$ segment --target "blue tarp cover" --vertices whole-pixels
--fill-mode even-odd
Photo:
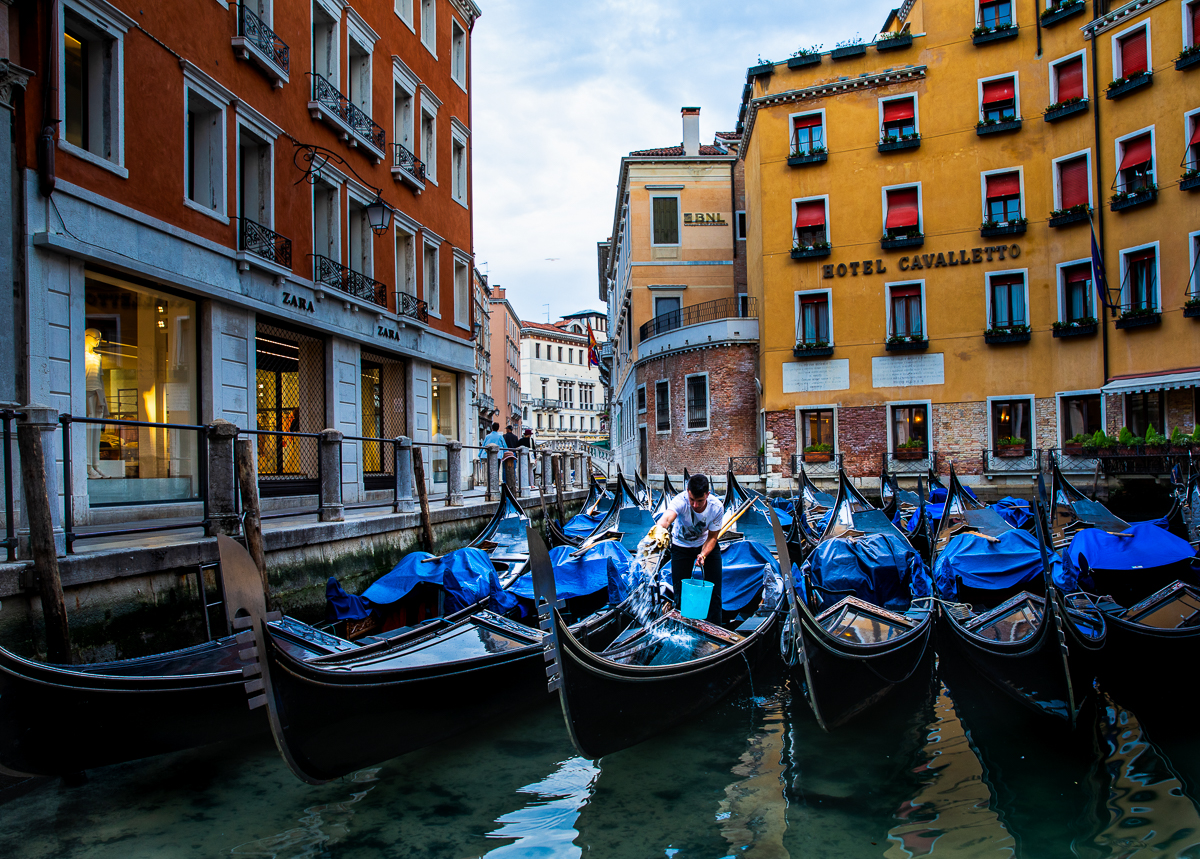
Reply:
[[[977,590],[999,590],[1035,580],[1042,575],[1041,553],[1034,537],[1022,530],[1013,530],[1002,533],[995,544],[976,533],[965,533],[954,537],[935,561],[934,578],[939,592],[946,598],[956,598],[958,581]],[[1052,562],[1057,560],[1050,556]]]
[[[930,491],[929,496],[929,501],[935,503],[944,503],[948,493],[946,488],[938,486],[934,486]]]
[[[769,564],[778,571],[778,564],[764,545],[751,540],[740,540],[726,545],[721,549],[722,567],[722,609],[729,611],[740,610],[751,601],[763,585],[765,564]],[[663,581],[671,582],[671,563],[668,558],[660,573]]]
[[[1089,568],[1123,571],[1166,566],[1193,558],[1196,553],[1188,542],[1164,529],[1154,521],[1132,524],[1127,532],[1115,535],[1098,528],[1088,528],[1078,532],[1064,552],[1063,569],[1054,579],[1067,593],[1077,590],[1081,556],[1086,559]]]
[[[926,513],[934,523],[939,521],[943,512],[944,504],[940,503],[927,503],[925,506]],[[911,513],[906,529],[910,534],[917,528],[919,521],[920,507]],[[897,519],[901,515],[897,513]]]
[[[929,573],[917,552],[903,539],[893,534],[880,533],[854,539],[833,539],[819,544],[804,564],[803,571],[818,588],[835,593],[822,594],[823,608],[835,603],[848,594],[889,609],[902,611],[908,608],[912,598],[931,595],[931,583]]]
[[[607,510],[590,515],[581,513],[574,516],[562,527],[565,535],[582,539],[590,535],[605,517]]]
[[[991,505],[1000,515],[1006,521],[1015,528],[1021,528],[1032,521],[1031,505],[1028,501],[1008,496]]]
[[[565,599],[592,594],[608,588],[610,603],[617,604],[627,596],[630,588],[628,576],[634,558],[618,541],[604,540],[592,547],[579,558],[570,558],[571,553],[578,550],[569,546],[559,546],[551,550],[550,554],[558,598]],[[527,573],[514,584],[510,591],[515,595],[532,601],[535,595],[531,573]]]
[[[340,585],[334,577],[330,577],[327,582],[326,591],[327,600],[326,611],[326,621],[335,622],[339,620],[360,620],[369,617],[371,612],[371,604],[360,596],[347,593]]]

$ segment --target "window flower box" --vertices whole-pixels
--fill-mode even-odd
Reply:
[[[829,463],[832,459],[832,453],[819,453],[815,452],[811,453],[807,452],[803,454],[803,461],[808,464],[819,463]]]
[[[1061,449],[1061,454],[1068,456],[1083,456],[1085,453],[1085,446],[1081,443],[1064,443]]]
[[[977,123],[976,128],[976,132],[978,136],[982,136],[1019,130],[1022,124],[1022,118],[1015,118],[1015,119],[1003,121],[991,120],[984,120]]]
[[[828,151],[823,147],[814,148],[808,152],[799,152],[793,153],[789,156],[787,161],[788,165],[792,167],[810,164],[825,163],[828,159]]]
[[[811,246],[801,246],[793,247],[791,254],[791,259],[810,259],[828,257],[831,253],[832,248],[830,243],[826,242]]]
[[[823,341],[808,342],[802,341],[795,344],[793,352],[794,357],[802,359],[807,358],[828,357],[833,354],[834,348],[831,344]]]
[[[1004,24],[993,28],[982,26],[975,27],[972,33],[972,41],[974,45],[978,46],[1017,37],[1019,29],[1016,25]]]
[[[1058,338],[1093,335],[1098,331],[1098,322],[1093,317],[1069,322],[1062,322],[1056,321],[1053,325],[1052,337]]]
[[[1193,169],[1187,171],[1183,174],[1179,183],[1180,190],[1188,191],[1200,188],[1200,170]]]
[[[893,453],[893,458],[897,460],[908,461],[914,461],[924,459],[927,454],[925,445],[910,447],[901,446],[896,448]]]
[[[1056,210],[1052,211],[1047,224],[1051,227],[1061,227],[1076,223],[1088,221],[1091,212],[1091,208],[1083,203],[1066,209]]]
[[[921,143],[921,139],[919,134],[913,134],[894,139],[881,139],[878,144],[878,151],[882,153],[887,152],[910,149],[919,148]]]
[[[1114,324],[1116,329],[1126,329],[1161,324],[1161,312],[1150,308],[1136,308],[1124,311]]]
[[[1122,98],[1133,91],[1152,84],[1153,76],[1152,72],[1141,72],[1131,76],[1115,80],[1109,83],[1106,92],[1106,99],[1111,100]]]
[[[1157,186],[1153,186],[1133,192],[1117,192],[1110,198],[1110,211],[1117,212],[1155,201],[1157,197]]]
[[[750,67],[747,73],[748,77],[770,76],[774,71],[774,63],[770,62],[761,62],[760,64]]]
[[[990,237],[1008,235],[1018,235],[1026,233],[1027,223],[1027,219],[1022,218],[1011,221],[1000,223],[989,221],[984,222],[981,226],[980,233],[981,237]]]
[[[1040,16],[1040,22],[1043,27],[1051,27],[1085,10],[1085,0],[1071,0],[1071,2],[1060,3],[1057,7],[1045,10]]]
[[[1176,70],[1183,70],[1200,64],[1200,45],[1194,45],[1186,48],[1178,55],[1175,61],[1175,66]]]
[[[819,51],[800,53],[792,57],[786,62],[789,69],[797,69],[815,65],[819,65],[822,61],[822,54]]]
[[[1005,328],[996,328],[988,329],[985,333],[985,343],[992,344],[1007,344],[1029,342],[1032,336],[1029,325],[1019,325]]]
[[[1019,441],[1014,440],[1009,443],[999,442],[996,447],[996,456],[1004,458],[1020,458],[1028,455],[1026,444],[1023,440]]]
[[[886,34],[878,39],[875,44],[877,51],[882,52],[901,49],[911,46],[913,38],[910,32],[895,34]]]
[[[1200,298],[1193,298],[1184,303],[1183,314],[1185,318],[1200,318]]]
[[[1047,107],[1043,117],[1045,122],[1054,122],[1073,115],[1086,112],[1089,105],[1089,99],[1080,97],[1053,104]]]
[[[805,448],[802,455],[804,463],[827,463],[831,461],[833,456],[832,444],[824,443],[818,443]]]
[[[836,60],[862,56],[866,54],[867,44],[859,42],[857,43],[840,45],[831,52],[831,57]]]
[[[923,245],[924,237],[922,233],[914,233],[906,236],[892,237],[884,236],[881,240],[881,249],[894,249],[912,247],[919,247]]]
[[[929,345],[929,341],[922,337],[914,337],[894,336],[889,338],[885,345],[885,351],[892,352],[907,352],[926,351]]]

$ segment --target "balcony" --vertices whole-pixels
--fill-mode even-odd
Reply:
[[[366,154],[378,163],[384,159],[385,131],[361,109],[352,103],[326,79],[320,75],[309,73],[313,80],[312,100],[308,104],[310,115],[327,123],[352,147],[362,146]]]
[[[481,411],[485,411],[490,412],[495,410],[495,404],[492,397],[484,394],[478,394],[471,400],[471,405],[477,408]]]
[[[984,449],[981,453],[983,472],[988,475],[1007,474],[1037,474],[1041,460],[1041,450],[1030,447],[1027,443],[1012,445],[999,445],[994,449]]]
[[[881,461],[882,472],[888,474],[911,475],[928,475],[931,471],[937,472],[938,452],[922,447],[898,448],[890,452],[882,453]]]
[[[534,411],[556,411],[564,407],[563,401],[556,399],[532,398],[528,400],[528,404]]]
[[[370,303],[382,308],[387,309],[387,290],[386,285],[363,274],[352,270],[327,257],[314,254],[314,280],[319,284],[330,286],[359,300]]]
[[[419,194],[425,188],[426,175],[424,163],[402,144],[393,143],[393,163],[391,170],[394,179],[409,185]]]
[[[639,330],[639,342],[684,327],[723,319],[738,318],[757,318],[757,308],[756,299],[752,297],[741,299],[734,297],[719,299],[685,307],[679,310],[659,315],[641,326]]]
[[[428,306],[426,301],[404,292],[396,292],[396,311],[398,315],[409,318],[424,324],[428,324]],[[491,353],[485,353],[489,358]]]
[[[232,45],[242,58],[255,63],[266,75],[272,79],[276,88],[280,88],[289,81],[290,61],[290,49],[260,17],[243,3],[238,5],[238,34],[232,38]]]
[[[276,266],[290,270],[292,265],[292,241],[266,227],[246,218],[239,218],[239,251],[253,255]]]

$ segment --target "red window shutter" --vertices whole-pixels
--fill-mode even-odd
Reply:
[[[1065,281],[1068,283],[1085,282],[1091,280],[1091,274],[1090,267],[1086,265],[1081,265],[1067,270],[1065,274]]]
[[[801,229],[816,226],[823,226],[825,222],[825,205],[823,200],[801,202],[797,204],[797,211],[796,228]]]
[[[1020,183],[1019,174],[1015,172],[986,176],[987,199],[1015,196],[1020,194]]]
[[[827,296],[823,295],[801,296],[801,305],[823,305],[827,303]]]
[[[915,115],[914,102],[913,98],[906,98],[885,102],[883,106],[883,119],[884,123],[909,119],[913,119]]]
[[[794,128],[804,128],[821,126],[822,123],[820,114],[811,114],[803,116],[796,117],[794,121]]]
[[[1200,116],[1193,118],[1193,130],[1189,141],[1189,145],[1196,144],[1200,144]],[[1198,3],[1196,8],[1200,8],[1200,3]]]
[[[918,192],[916,188],[908,188],[889,191],[887,196],[888,208],[886,228],[915,227],[919,224]]]
[[[1082,204],[1087,205],[1089,198],[1089,181],[1086,158],[1082,156],[1059,164],[1060,193],[1061,207],[1065,209]]]
[[[1200,2],[1193,2],[1190,7],[1190,13],[1192,33],[1191,45],[1200,45]]]
[[[1055,66],[1057,80],[1057,100],[1061,102],[1076,98],[1082,98],[1084,95],[1082,58],[1077,58]]]
[[[1015,88],[1014,79],[1010,78],[985,82],[983,86],[983,104],[989,104],[1015,99]]]
[[[1134,166],[1152,161],[1152,153],[1151,138],[1149,133],[1122,143],[1123,155],[1119,170],[1124,170]]]
[[[1148,250],[1139,251],[1131,253],[1126,256],[1126,261],[1127,265],[1149,261],[1153,261],[1155,257],[1155,253],[1153,249],[1146,249]]]
[[[919,296],[921,288],[918,284],[910,284],[891,287],[891,298],[896,299],[910,297]]]
[[[992,286],[1009,285],[1023,285],[1024,279],[1022,275],[1017,274],[1015,275],[1006,275],[994,276],[989,279]]]
[[[1120,44],[1121,50],[1122,76],[1127,77],[1147,70],[1146,41],[1146,30],[1143,28],[1121,40]]]

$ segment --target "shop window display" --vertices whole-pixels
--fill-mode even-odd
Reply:
[[[444,484],[448,482],[448,456],[444,444],[458,437],[457,422],[457,374],[434,368],[431,377],[431,393],[430,426],[431,438],[435,445],[432,449],[432,462],[433,482]]]

